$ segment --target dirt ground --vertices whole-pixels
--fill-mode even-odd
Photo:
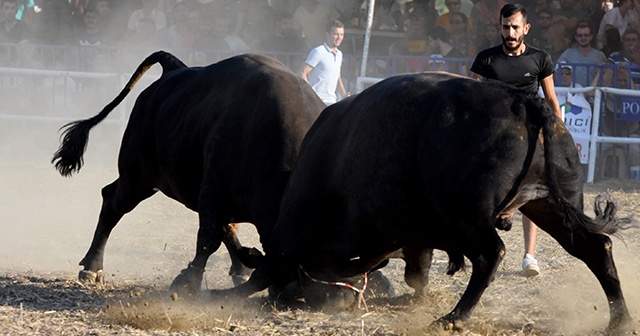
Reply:
[[[197,226],[197,215],[160,194],[146,201],[123,219],[111,235],[105,256],[105,285],[86,285],[76,282],[78,263],[88,248],[101,204],[100,189],[116,177],[115,160],[119,138],[117,126],[109,124],[92,132],[84,169],[71,179],[61,178],[48,162],[57,145],[59,123],[46,123],[35,133],[29,123],[0,124],[0,292],[0,335],[377,335],[574,335],[601,334],[608,321],[608,307],[603,291],[586,266],[566,253],[554,240],[544,233],[539,235],[537,253],[542,270],[541,276],[529,279],[519,275],[522,252],[522,233],[519,219],[510,232],[500,232],[508,250],[494,281],[486,291],[465,329],[460,332],[442,332],[428,328],[431,323],[451,310],[467,284],[471,271],[460,272],[452,277],[445,275],[447,257],[441,253],[436,254],[427,298],[419,303],[406,300],[410,289],[402,282],[403,262],[394,259],[383,271],[395,287],[397,298],[368,300],[369,312],[357,309],[336,313],[284,309],[269,302],[264,291],[242,302],[172,301],[166,290],[172,280],[193,256]],[[613,237],[615,258],[625,295],[634,323],[626,334],[637,335],[640,331],[640,230],[622,232],[621,237]],[[632,216],[640,210],[640,184],[636,181],[610,181],[586,186],[587,210],[592,215],[591,202],[595,195],[609,192],[620,207],[620,216]],[[220,250],[210,258],[203,287],[211,289],[231,287],[226,251]],[[240,234],[244,245],[259,246],[253,226],[242,224]]]

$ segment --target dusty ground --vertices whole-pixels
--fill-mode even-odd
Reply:
[[[100,188],[116,178],[115,159],[118,139],[116,126],[107,126],[92,133],[85,168],[70,180],[60,177],[47,161],[57,146],[57,129],[61,123],[46,124],[37,133],[30,130],[33,125],[15,123],[10,126],[0,128],[0,226],[0,335],[193,335],[216,334],[252,335],[414,335],[449,334],[428,329],[429,324],[452,309],[467,283],[470,272],[462,272],[451,277],[445,275],[446,257],[438,253],[433,269],[429,295],[423,302],[408,303],[403,296],[409,292],[402,279],[403,262],[393,261],[384,271],[394,285],[399,297],[385,300],[368,300],[369,312],[354,310],[336,314],[282,309],[267,302],[265,293],[259,293],[245,302],[200,302],[172,301],[165,292],[171,281],[191,259],[194,250],[197,219],[194,213],[161,195],[154,196],[125,217],[114,231],[107,247],[105,262],[106,283],[102,285],[84,285],[76,282],[78,263],[88,248],[95,226],[100,205]],[[519,220],[510,232],[501,232],[509,251],[495,280],[486,292],[464,331],[452,334],[473,335],[575,335],[600,334],[608,322],[608,310],[605,297],[595,278],[583,264],[568,255],[553,239],[543,233],[538,238],[538,254],[543,274],[529,280],[519,274],[522,245],[521,227]],[[627,303],[635,322],[628,334],[637,335],[640,331],[640,230],[623,232],[624,241],[614,236],[614,253]],[[620,216],[634,215],[640,209],[639,184],[635,181],[611,181],[587,187],[588,211],[594,194],[610,191],[620,208]],[[225,288],[232,284],[226,273],[229,263],[225,251],[220,250],[210,259],[204,284],[206,288]],[[257,238],[251,226],[242,225],[241,238],[245,244],[257,246]]]

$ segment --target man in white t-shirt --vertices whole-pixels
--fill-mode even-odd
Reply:
[[[638,30],[638,13],[635,8],[635,0],[620,0],[618,6],[606,12],[603,17],[600,23],[597,35],[597,49],[603,49],[605,31],[609,29],[617,29],[621,37],[628,26]]]
[[[301,72],[302,78],[310,84],[314,90],[326,105],[334,104],[337,100],[336,90],[344,97],[349,95],[345,89],[341,77],[342,53],[338,48],[344,37],[344,25],[341,21],[335,20],[328,25],[326,32],[326,42],[310,51]]]

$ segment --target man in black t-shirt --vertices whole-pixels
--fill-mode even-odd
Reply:
[[[541,86],[547,103],[558,118],[562,118],[559,104],[555,93],[554,82],[554,75],[555,71],[550,55],[541,50],[528,46],[523,41],[531,26],[527,21],[526,9],[518,4],[507,4],[500,10],[500,29],[503,41],[502,45],[481,51],[477,56],[470,70],[477,79],[488,78],[502,81],[523,89],[533,95],[537,94],[539,85]],[[537,261],[534,257],[537,233],[537,226],[529,219],[523,216],[523,225],[525,245],[525,254],[522,264],[524,276],[534,276],[539,274],[539,267]]]

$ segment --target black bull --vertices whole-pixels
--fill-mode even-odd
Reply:
[[[408,262],[405,275],[411,286],[419,290],[425,285],[431,249],[441,249],[453,256],[466,256],[471,262],[473,270],[468,286],[455,308],[439,321],[456,325],[469,318],[483,292],[493,279],[506,248],[495,229],[509,229],[514,212],[519,210],[552,236],[572,255],[584,261],[599,281],[607,297],[611,314],[610,327],[616,327],[629,318],[612,255],[612,242],[607,235],[628,226],[630,221],[615,219],[615,205],[608,200],[604,209],[596,202],[596,218],[590,218],[583,213],[583,180],[578,156],[571,137],[561,121],[555,117],[542,99],[525,95],[522,91],[498,82],[481,82],[440,73],[394,76],[374,85],[357,96],[327,107],[304,139],[297,163],[282,200],[279,219],[265,249],[265,258],[247,261],[260,263],[248,282],[222,294],[247,295],[267,287],[285,289],[298,280],[311,284],[310,278],[333,281],[359,276],[377,267],[396,250],[403,249]]]
[[[84,267],[79,278],[102,281],[104,249],[111,231],[125,214],[159,190],[199,214],[199,226],[196,255],[188,267],[174,280],[173,289],[194,292],[199,290],[207,259],[224,242],[232,258],[231,274],[238,283],[249,271],[238,261],[236,253],[240,245],[229,223],[245,221],[254,223],[264,243],[276,222],[281,197],[297,157],[302,139],[325,106],[313,91],[310,86],[279,62],[264,56],[244,55],[231,58],[206,67],[189,68],[169,53],[156,52],[143,61],[120,94],[96,116],[66,125],[63,141],[52,161],[63,176],[68,176],[81,168],[90,129],[103,120],[127,95],[141,76],[155,63],[161,63],[163,75],[141,93],[136,101],[123,137],[118,160],[119,178],[102,189],[103,202],[96,230],[90,248],[80,263]]]

